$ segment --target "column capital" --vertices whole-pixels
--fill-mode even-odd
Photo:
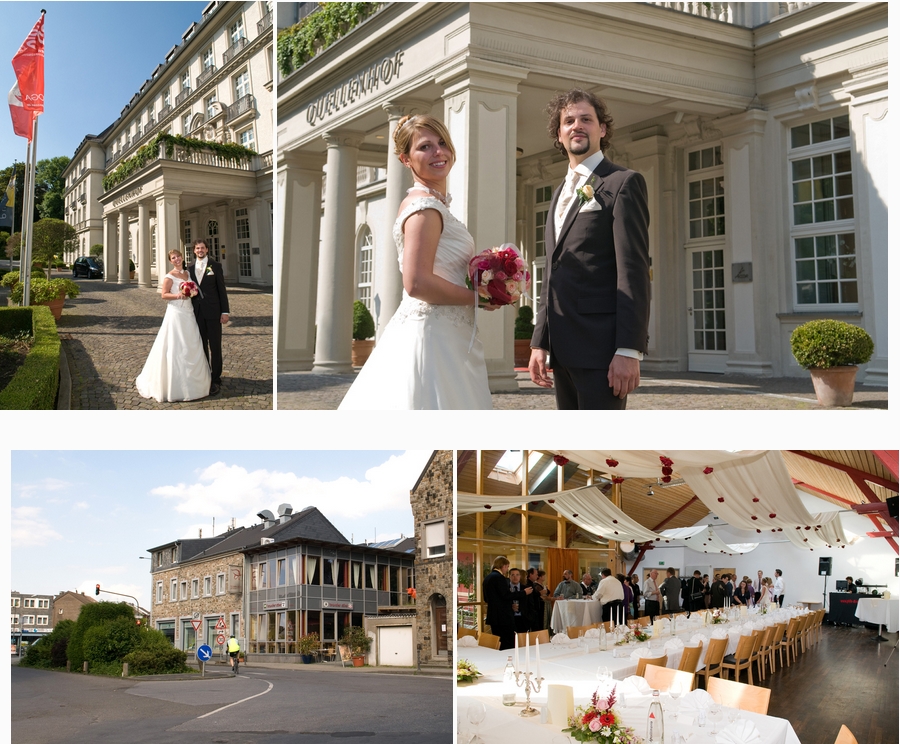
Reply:
[[[425,114],[430,113],[434,103],[420,99],[399,99],[385,102],[382,106],[383,110],[387,113],[389,120],[394,121],[406,115]]]
[[[468,57],[457,61],[436,75],[435,82],[445,87],[443,97],[447,99],[469,88],[477,88],[484,91],[518,95],[518,85],[527,78],[528,70],[524,68],[482,59]]]
[[[311,152],[299,149],[283,151],[279,150],[276,165],[276,170],[281,171],[287,169],[295,169],[315,171],[321,171],[327,159],[325,153]]]
[[[334,148],[345,147],[358,149],[365,137],[365,133],[356,131],[346,130],[339,130],[335,131],[328,131],[323,133],[322,137],[329,149]]]

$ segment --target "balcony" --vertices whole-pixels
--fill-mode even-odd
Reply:
[[[236,58],[240,51],[246,47],[249,43],[248,39],[242,36],[225,51],[223,55],[223,67],[227,65],[231,61]]]
[[[160,122],[173,110],[171,105],[163,105],[160,110],[158,118]]]
[[[199,88],[206,82],[212,78],[215,73],[217,69],[215,65],[211,65],[203,71],[197,78],[197,87]]]
[[[255,101],[252,94],[247,94],[238,99],[235,103],[227,107],[226,111],[225,122],[230,123],[234,122],[247,115],[256,113],[255,106]]]
[[[265,14],[261,20],[257,22],[257,30],[259,35],[261,35],[267,30],[272,27],[273,23],[273,11],[270,10],[269,12]]]
[[[176,96],[175,101],[175,106],[178,106],[185,100],[190,96],[193,91],[189,88],[185,88]]]
[[[650,2],[650,4],[696,16],[744,27],[753,28],[770,21],[777,17],[803,9],[817,3],[813,2],[751,3],[737,2],[733,3],[725,2]]]

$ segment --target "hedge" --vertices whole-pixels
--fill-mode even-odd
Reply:
[[[55,321],[48,306],[33,306],[22,308],[12,307],[0,308],[0,335],[13,335],[24,332],[33,334],[33,345],[24,362],[6,388],[0,392],[0,410],[50,410],[54,408],[59,378],[60,342]]]

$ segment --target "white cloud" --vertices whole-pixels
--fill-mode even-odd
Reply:
[[[33,498],[34,496],[44,492],[51,492],[63,490],[70,488],[73,484],[67,481],[54,478],[47,478],[31,483],[26,483],[14,484],[14,488],[18,496],[22,498]]]
[[[291,472],[251,470],[219,461],[209,466],[198,474],[196,482],[161,486],[151,490],[152,494],[175,502],[175,510],[181,513],[216,519],[219,533],[219,519],[223,530],[233,516],[239,525],[250,526],[258,521],[256,514],[264,508],[276,513],[280,503],[288,503],[297,511],[309,506],[317,506],[328,518],[360,518],[390,510],[409,508],[409,493],[427,461],[430,451],[410,451],[398,456],[392,456],[383,463],[368,470],[363,481],[341,476],[329,481],[299,476]],[[191,528],[191,536],[197,536],[196,528]]]
[[[89,504],[87,502],[81,501],[79,502],[78,502],[73,505],[73,509],[81,510],[89,508]]]
[[[22,506],[24,507],[13,507],[11,515],[11,547],[27,547],[42,546],[57,540],[61,540],[62,536],[52,528],[50,524],[42,514],[42,509],[38,507]]]

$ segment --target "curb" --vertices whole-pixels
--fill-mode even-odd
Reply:
[[[59,383],[56,410],[71,410],[71,404],[72,382],[69,368],[67,355],[64,347],[64,343],[61,339],[60,350],[59,377]]]

